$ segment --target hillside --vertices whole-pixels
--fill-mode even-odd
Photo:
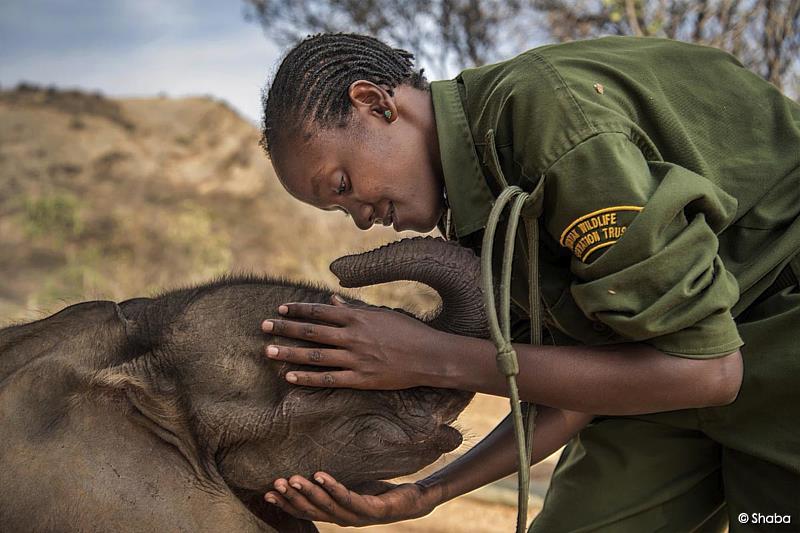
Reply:
[[[111,99],[95,94],[23,86],[0,94],[0,250],[0,323],[42,317],[73,301],[103,298],[117,300],[205,280],[226,271],[273,274],[337,285],[327,266],[333,258],[399,238],[393,230],[379,227],[363,233],[341,214],[323,212],[297,202],[282,189],[258,143],[259,131],[225,104],[208,98],[169,99],[165,98]],[[433,301],[429,292],[415,284],[404,302],[429,307]],[[392,301],[410,291],[391,286],[365,294],[381,295]]]

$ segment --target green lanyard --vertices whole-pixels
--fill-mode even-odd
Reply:
[[[499,371],[507,378],[512,416],[518,449],[518,498],[517,533],[526,533],[530,478],[530,465],[536,409],[535,405],[520,401],[516,379],[519,369],[517,355],[511,343],[510,326],[510,292],[512,263],[515,237],[520,216],[524,219],[530,245],[529,258],[529,303],[531,323],[531,345],[541,345],[541,313],[539,295],[538,260],[538,215],[541,211],[541,199],[544,179],[529,195],[517,186],[508,186],[501,192],[491,210],[483,236],[481,258],[481,270],[484,299],[492,339],[497,349],[496,363]],[[500,318],[499,322],[495,305],[492,268],[493,243],[499,220],[505,206],[510,203],[511,207],[506,232],[499,293],[500,301]]]

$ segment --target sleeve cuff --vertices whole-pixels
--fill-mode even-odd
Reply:
[[[692,359],[709,359],[728,355],[744,344],[739,334],[734,321],[729,312],[710,315],[692,326],[673,333],[645,340],[644,342],[667,354]]]

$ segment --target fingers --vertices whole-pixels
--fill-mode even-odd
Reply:
[[[349,510],[359,516],[366,517],[373,519],[381,515],[382,511],[382,502],[374,497],[368,499],[363,496],[348,489],[328,474],[323,472],[319,472],[314,476],[316,481],[321,483],[329,497],[342,508]]]
[[[276,345],[268,345],[266,349],[266,354],[268,358],[296,364],[350,368],[351,358],[350,354],[346,350],[332,349],[326,349],[315,347],[303,347]]]
[[[294,384],[313,387],[330,388],[349,388],[358,389],[363,388],[363,381],[356,372],[348,370],[331,372],[305,372],[292,370],[286,374],[285,379],[289,382]]]
[[[331,301],[333,305],[339,308],[360,309],[372,309],[373,307],[366,303],[358,300],[346,300],[341,296],[334,293],[331,297]]]
[[[324,489],[301,476],[294,476],[288,480],[282,479],[276,480],[274,484],[277,492],[268,492],[265,496],[265,500],[278,506],[283,510],[299,518],[332,522],[342,525],[355,525],[363,523],[363,519],[346,507],[341,505],[327,494]]]
[[[269,319],[262,322],[262,329],[264,332],[279,336],[293,338],[318,343],[338,346],[342,339],[341,328],[317,324],[313,324],[277,319]]]
[[[345,307],[345,308],[349,306],[349,302],[347,302],[344,298],[337,294],[333,294],[331,297],[331,303],[336,307]]]
[[[337,325],[346,325],[352,312],[343,299],[332,298],[331,301],[336,305],[303,302],[287,303],[279,306],[278,310],[281,315],[292,318],[310,319]]]

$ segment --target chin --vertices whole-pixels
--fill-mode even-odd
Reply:
[[[424,227],[419,230],[417,230],[423,233],[427,233],[432,231],[437,228],[438,224],[445,212],[445,209],[439,209],[432,218],[426,221],[423,225]]]
[[[395,227],[395,231],[408,231],[406,230],[414,231],[418,233],[427,233],[431,231],[436,228],[436,224],[431,225],[418,223],[416,224],[406,225],[402,225]]]
[[[432,231],[436,228],[438,223],[445,211],[444,206],[436,206],[425,212],[420,212],[414,213],[404,220],[402,210],[399,214],[399,220],[395,221],[394,229],[397,231],[414,231],[420,233],[427,233]]]

